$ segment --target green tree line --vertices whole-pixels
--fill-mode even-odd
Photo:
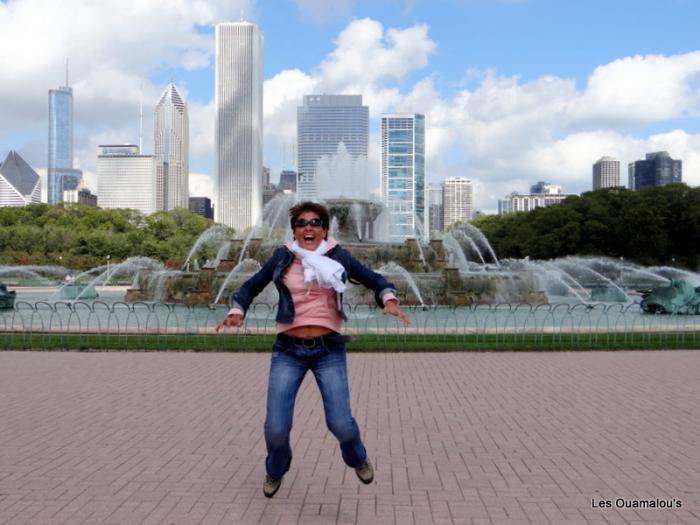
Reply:
[[[560,204],[527,212],[479,217],[472,223],[483,231],[500,257],[547,259],[570,255],[600,255],[625,258],[646,265],[669,264],[675,259],[675,264],[694,270],[698,267],[700,252],[700,188],[690,188],[682,183],[633,191],[622,188],[609,188],[567,198]]]
[[[147,256],[161,261],[172,267],[180,266],[195,240],[212,222],[184,208],[145,216],[138,211],[126,209],[101,209],[79,204],[36,204],[23,207],[0,207],[0,264],[33,264],[44,265],[55,264],[82,271],[105,263],[109,255],[111,262],[118,262],[132,256]]]

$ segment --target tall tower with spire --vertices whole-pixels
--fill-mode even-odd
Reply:
[[[189,125],[187,104],[175,85],[172,81],[164,91],[156,105],[154,116],[154,155],[156,186],[156,195],[155,210],[171,210],[177,208],[189,208]]]
[[[76,190],[82,177],[82,171],[73,168],[73,93],[68,81],[68,67],[66,63],[66,85],[58,88],[49,90],[49,122],[48,145],[48,163],[47,167],[48,189],[47,197],[50,204],[63,202],[63,190]]]

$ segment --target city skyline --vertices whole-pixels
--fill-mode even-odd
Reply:
[[[78,19],[35,0],[11,1],[0,4],[0,38],[16,51],[0,58],[5,70],[13,72],[12,81],[3,87],[1,154],[16,148],[46,181],[46,91],[61,82],[66,56],[71,59],[76,125],[76,167],[81,168],[90,187],[95,188],[96,165],[95,146],[103,142],[137,142],[139,102],[155,100],[171,79],[176,82],[191,105],[191,194],[212,196],[214,172],[214,24],[242,16],[259,24],[267,36],[265,51],[265,164],[271,166],[274,183],[281,169],[294,169],[289,152],[295,142],[295,111],[305,93],[361,93],[370,110],[369,164],[379,187],[379,115],[383,112],[418,112],[426,115],[427,182],[438,183],[449,176],[465,176],[475,181],[476,208],[495,211],[498,199],[512,191],[525,192],[533,180],[558,180],[572,193],[590,189],[590,165],[604,154],[616,157],[625,165],[652,151],[666,150],[684,163],[684,181],[694,186],[700,182],[700,145],[697,80],[700,56],[694,36],[695,7],[688,1],[658,2],[554,2],[550,0],[444,2],[437,10],[426,2],[253,2],[207,3],[206,14],[189,6],[176,10],[153,4],[139,11],[124,9],[113,28],[95,24],[112,11],[86,3],[85,16]],[[622,21],[629,15],[675,28],[663,34],[637,34]],[[53,35],[32,46],[22,44],[36,32]],[[618,31],[603,31],[598,24],[601,17],[617,25]],[[292,43],[287,37],[290,26],[297,28]]]

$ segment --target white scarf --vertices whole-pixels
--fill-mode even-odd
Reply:
[[[327,241],[323,240],[315,251],[311,251],[301,248],[295,239],[290,250],[301,258],[302,266],[304,273],[304,283],[310,283],[315,279],[320,287],[325,288],[332,288],[338,293],[344,293],[346,286],[342,279],[342,275],[344,271],[344,267],[339,263],[325,255],[327,248]]]

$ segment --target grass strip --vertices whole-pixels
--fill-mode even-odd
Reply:
[[[614,350],[637,349],[691,349],[700,348],[700,332],[612,332],[606,333],[492,334],[362,334],[346,346],[350,352],[435,352],[480,351]],[[161,334],[75,334],[15,332],[3,334],[0,338],[0,349],[9,350],[123,350],[234,352],[268,352],[274,339],[273,335],[211,334]]]

